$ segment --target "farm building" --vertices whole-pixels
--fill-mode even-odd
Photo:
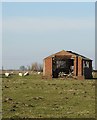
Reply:
[[[43,64],[44,62],[43,71],[43,76],[53,78],[58,78],[58,76],[60,72],[65,72],[63,73],[69,75],[71,72],[73,75],[74,76],[78,78],[92,78],[92,60],[79,54],[75,53],[76,52],[62,50],[62,51],[59,52],[49,56],[45,58],[44,59]]]

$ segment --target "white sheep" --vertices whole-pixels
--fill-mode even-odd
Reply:
[[[29,72],[25,72],[24,75],[25,76],[29,75]]]
[[[14,74],[13,70],[11,73],[12,74]]]
[[[20,74],[18,75],[22,77],[23,75],[23,73],[18,73]]]
[[[36,73],[39,75],[41,72]]]
[[[6,72],[5,75],[6,77],[10,76],[10,73]]]

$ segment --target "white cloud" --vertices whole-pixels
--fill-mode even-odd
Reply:
[[[57,18],[46,18],[48,17],[42,18],[43,17],[38,18],[34,18],[20,17],[11,17],[13,18],[9,18],[5,20],[3,20],[3,30],[6,30],[10,32],[28,33],[29,32],[44,32],[48,31],[49,32],[53,31],[68,30],[75,30],[94,29],[95,27],[95,22],[92,18],[88,19],[89,18],[82,19],[78,18],[80,19],[73,19]]]

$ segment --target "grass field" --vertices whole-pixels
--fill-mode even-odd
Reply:
[[[13,76],[9,78],[3,78],[2,81],[3,96],[2,100],[3,114],[2,113],[3,118],[94,118],[95,116],[95,80],[69,80],[71,79],[66,80],[58,79],[48,80],[42,79],[41,75],[32,75],[24,77],[14,76]]]

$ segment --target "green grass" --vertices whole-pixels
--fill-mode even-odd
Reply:
[[[90,118],[95,117],[95,81],[93,80],[69,80],[71,79],[66,80],[58,79],[48,80],[42,79],[41,75],[32,75],[24,77],[14,76],[13,76],[9,78],[3,78],[2,82],[3,88],[2,86],[3,92],[3,100],[2,104],[3,110],[3,115],[2,113],[3,118],[41,118],[88,118],[86,117]]]

